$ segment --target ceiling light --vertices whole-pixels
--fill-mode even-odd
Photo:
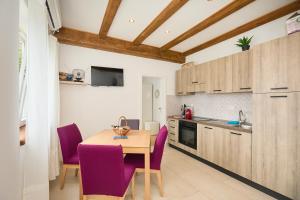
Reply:
[[[169,30],[166,30],[165,33],[168,34],[172,31]]]
[[[130,18],[129,21],[130,23],[134,23],[135,21],[135,19],[134,18]]]

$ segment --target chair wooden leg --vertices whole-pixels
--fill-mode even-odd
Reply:
[[[137,173],[134,173],[131,181],[131,192],[132,200],[135,200],[135,174]]]
[[[82,180],[81,173],[79,170],[79,199],[82,200],[86,200],[89,199],[85,196],[83,195]]]
[[[157,181],[159,188],[160,196],[163,197],[163,189],[162,176],[161,171],[160,169],[157,173],[156,171]]]
[[[62,190],[64,187],[65,178],[67,170],[67,167],[64,165],[63,164],[62,170],[60,184],[60,189]]]

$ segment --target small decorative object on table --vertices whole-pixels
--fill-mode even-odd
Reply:
[[[118,121],[118,125],[112,125],[113,129],[112,130],[117,134],[120,136],[126,136],[126,137],[118,137],[121,139],[127,139],[127,133],[130,131],[130,127],[127,124],[127,120],[125,116],[121,116]],[[125,120],[126,126],[121,126],[121,121],[122,119]]]
[[[249,38],[244,36],[244,37],[239,39],[237,42],[236,46],[238,46],[242,48],[242,51],[245,51],[250,49],[250,43],[253,37],[253,36]]]
[[[84,70],[78,69],[73,69],[72,73],[73,75],[73,80],[76,82],[84,82],[85,74]]]
[[[295,13],[289,18],[288,19],[286,22],[287,30],[288,34],[293,34],[291,33],[299,32],[300,30],[300,14],[297,12]]]

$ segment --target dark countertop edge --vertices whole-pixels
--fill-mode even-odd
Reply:
[[[252,134],[252,129],[244,129],[239,127],[235,127],[230,125],[223,124],[213,123],[209,121],[200,121],[192,120],[177,118],[172,116],[168,116],[168,118],[172,119],[185,121],[192,122],[199,124],[201,124],[211,126],[227,129],[232,130],[248,133]],[[219,121],[224,123],[228,122],[226,120],[212,119],[212,121]]]

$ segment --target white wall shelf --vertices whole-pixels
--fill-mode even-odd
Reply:
[[[60,81],[60,84],[73,85],[78,85],[87,86],[88,84],[89,83],[82,82],[68,81]]]

